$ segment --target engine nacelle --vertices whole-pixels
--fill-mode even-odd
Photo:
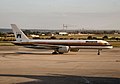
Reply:
[[[58,52],[63,53],[68,53],[69,51],[69,46],[63,46],[59,48],[58,51]]]

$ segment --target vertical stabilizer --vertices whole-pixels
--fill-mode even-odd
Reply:
[[[17,41],[25,41],[25,42],[29,41],[29,38],[18,28],[15,24],[11,24],[11,26],[13,30],[16,40]]]

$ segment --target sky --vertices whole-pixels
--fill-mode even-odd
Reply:
[[[10,24],[16,24],[21,28],[30,28],[49,29],[63,29],[63,24],[67,25],[68,26],[67,29],[107,29],[111,29],[120,30],[120,0],[0,0],[0,28],[10,28]]]

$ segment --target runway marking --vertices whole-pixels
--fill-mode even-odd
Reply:
[[[84,81],[85,79],[85,84],[92,84],[88,79],[82,76],[81,77]]]
[[[92,84],[88,79],[83,76],[80,76],[80,78],[84,81],[81,81],[81,83],[90,84]],[[48,73],[48,75],[53,76],[61,76],[59,77],[63,76],[70,76],[72,75],[60,74],[52,74]],[[69,79],[66,77],[65,80]],[[77,77],[77,76],[76,75],[76,77]]]

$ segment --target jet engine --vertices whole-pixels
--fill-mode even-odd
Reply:
[[[61,53],[68,53],[69,51],[69,46],[63,46],[59,48],[58,47],[58,52]]]

